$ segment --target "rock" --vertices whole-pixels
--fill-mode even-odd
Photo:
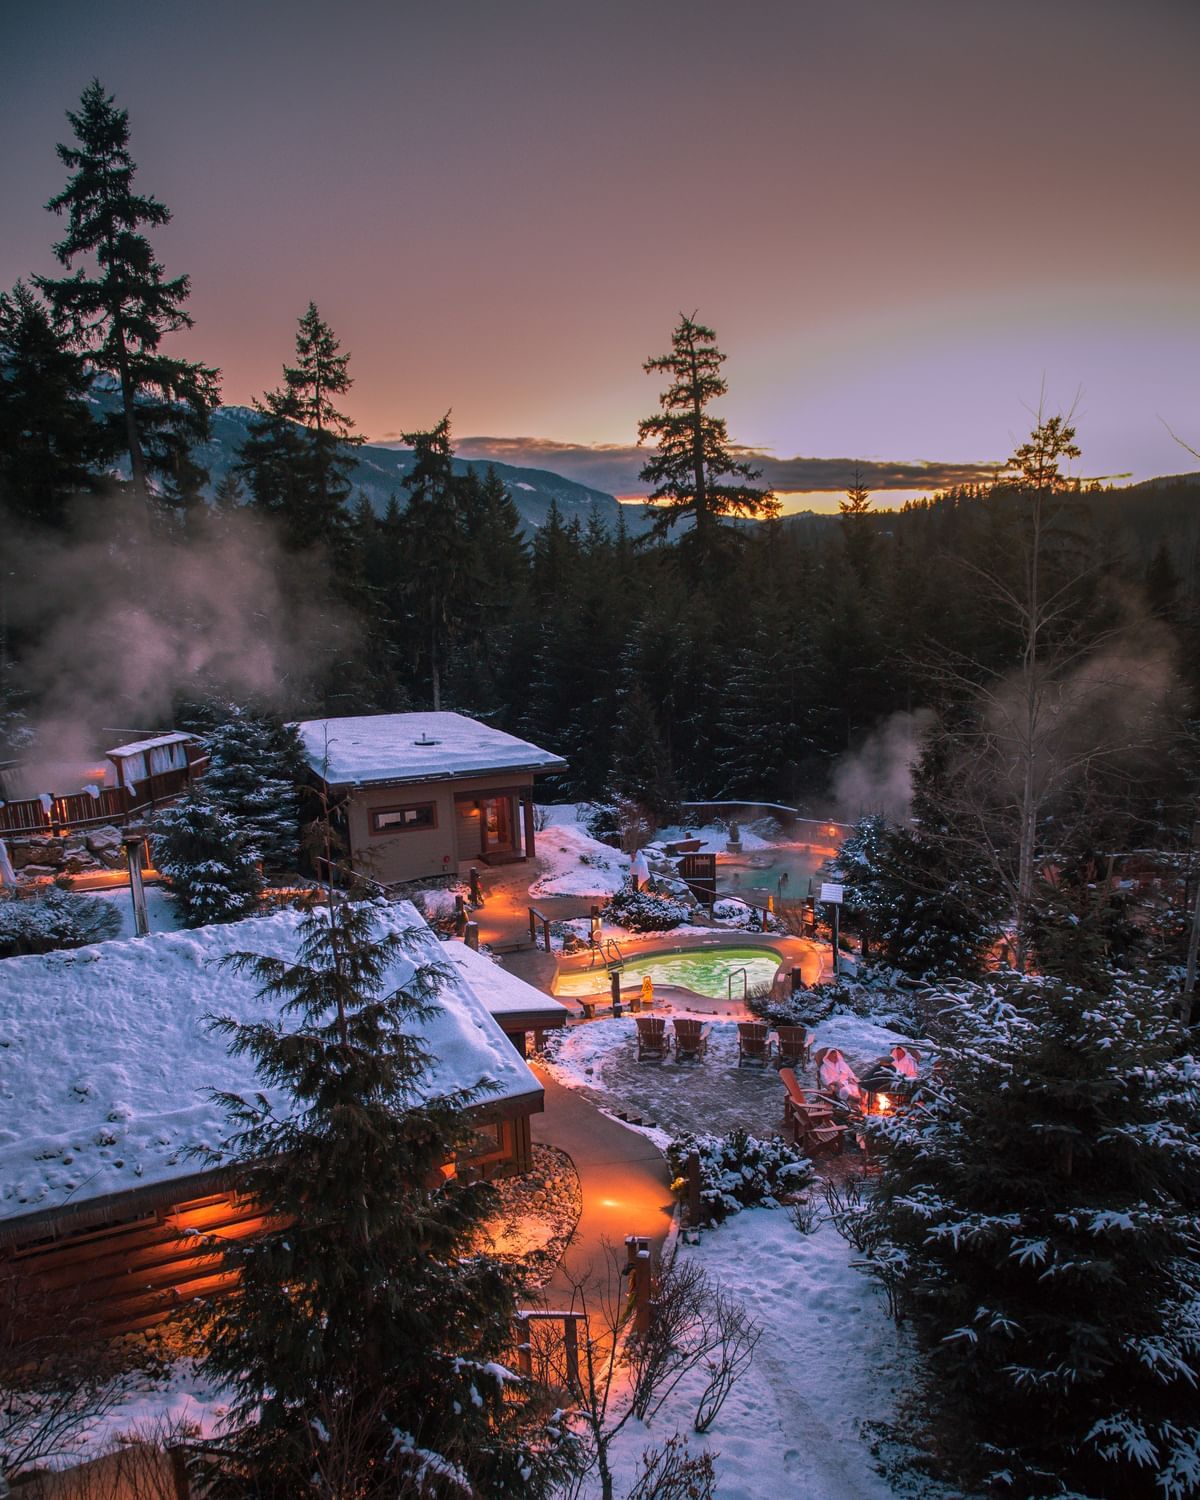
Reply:
[[[105,825],[88,831],[85,838],[86,847],[97,859],[102,867],[108,869],[124,869],[126,861],[121,842],[121,830],[115,826]]]
[[[25,839],[9,846],[14,869],[21,869],[31,865],[56,869],[62,863],[64,846],[61,840],[50,838]]]

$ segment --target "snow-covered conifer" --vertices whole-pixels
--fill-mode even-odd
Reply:
[[[298,785],[304,763],[296,731],[273,717],[234,704],[222,709],[218,721],[204,735],[210,759],[203,779],[204,795],[234,822],[250,858],[284,870],[296,867],[299,831]]]
[[[164,810],[156,818],[152,833],[152,849],[156,867],[168,878],[177,900],[177,911],[181,926],[192,927],[240,919],[254,912],[261,890],[261,879],[254,856],[234,818],[217,806],[199,787],[180,802]]]
[[[481,1094],[470,1088],[422,1102],[429,1056],[411,1027],[438,1005],[442,970],[405,957],[406,934],[378,934],[372,909],[331,897],[301,921],[295,963],[245,952],[230,961],[262,982],[261,994],[280,1004],[284,1023],[217,1021],[234,1051],[252,1057],[266,1095],[222,1097],[234,1131],[232,1153],[213,1153],[212,1163],[229,1169],[238,1192],[263,1208],[269,1227],[254,1239],[219,1246],[226,1268],[238,1274],[239,1293],[198,1312],[207,1351],[204,1368],[234,1391],[224,1458],[207,1494],[272,1500],[301,1495],[486,1495],[498,1500],[541,1500],[572,1466],[574,1446],[546,1392],[510,1373],[500,1361],[511,1343],[517,1289],[511,1269],[475,1251],[481,1223],[495,1201],[488,1184],[441,1170],[473,1141],[463,1109]]]
[[[1104,994],[1055,980],[1008,975],[947,997],[940,1062],[910,1109],[877,1128],[884,1144],[876,1214],[890,1244],[887,1264],[930,1355],[940,1421],[965,1480],[1021,1497],[1061,1494],[1177,1500],[1200,1492],[1200,1436],[1195,1393],[1200,1372],[1200,1065],[1182,1050],[1167,994],[1119,977]]]

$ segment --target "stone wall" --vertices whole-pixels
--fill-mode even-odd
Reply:
[[[74,875],[102,869],[125,869],[126,863],[121,844],[122,830],[114,825],[102,825],[91,829],[72,830],[64,837],[23,837],[9,840],[7,845],[14,870],[19,878],[32,879],[63,874]]]

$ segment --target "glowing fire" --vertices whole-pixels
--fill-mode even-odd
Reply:
[[[876,1096],[876,1109],[879,1114],[886,1114],[892,1111],[893,1107],[893,1103],[889,1095],[885,1093],[881,1093]]]

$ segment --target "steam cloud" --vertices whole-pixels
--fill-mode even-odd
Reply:
[[[934,715],[927,708],[913,712],[896,712],[869,735],[858,749],[841,757],[832,774],[832,787],[839,820],[853,822],[868,814],[881,814],[893,822],[903,822],[909,817],[912,792],[912,766],[919,753],[922,739],[934,721]]]
[[[225,696],[294,713],[300,710],[313,675],[347,646],[351,627],[345,613],[330,605],[323,565],[316,558],[285,555],[268,523],[251,515],[200,516],[185,539],[162,534],[138,503],[118,497],[95,507],[78,535],[68,542],[30,536],[8,539],[13,567],[4,581],[9,626],[22,663],[22,677],[34,694],[33,757],[46,764],[94,756],[100,729],[154,729],[169,724],[179,698]]]

